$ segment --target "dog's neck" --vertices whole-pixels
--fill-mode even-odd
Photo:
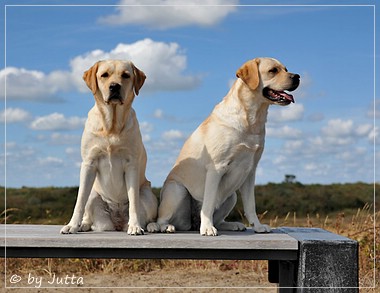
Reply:
[[[270,104],[257,95],[261,94],[251,90],[241,79],[237,79],[221,103],[224,104],[225,109],[228,109],[228,113],[229,119],[235,120],[244,130],[252,134],[259,134],[265,132],[265,124],[267,120],[268,109]]]
[[[123,104],[107,104],[101,99],[96,99],[96,107],[101,118],[101,124],[98,129],[98,134],[102,136],[106,136],[117,135],[121,133],[125,128],[127,121],[130,116],[132,106],[133,97],[128,97]]]

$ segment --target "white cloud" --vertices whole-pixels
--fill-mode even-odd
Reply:
[[[66,134],[57,132],[53,132],[50,136],[50,140],[49,143],[55,145],[71,145],[75,144],[79,145],[80,143],[81,137],[80,135],[70,134]]]
[[[79,149],[77,148],[76,148],[69,147],[65,149],[65,153],[68,155],[77,154]]]
[[[86,93],[89,91],[82,78],[84,72],[99,60],[108,59],[117,59],[130,60],[148,76],[143,88],[143,92],[186,90],[197,87],[201,81],[201,75],[191,75],[183,73],[187,67],[187,57],[183,49],[176,43],[156,42],[148,38],[129,44],[120,43],[115,48],[108,52],[97,49],[75,57],[70,62],[70,71],[53,71],[47,74],[40,71],[10,67],[0,71],[0,98],[4,98],[4,87],[6,79],[6,92],[9,99],[34,101],[53,102],[63,101],[56,95],[62,92],[74,90]]]
[[[64,161],[62,159],[55,157],[47,156],[49,157],[43,158],[39,158],[38,160],[41,165],[58,166],[63,165]]]
[[[156,109],[154,112],[153,117],[158,119],[162,119],[164,115],[163,116],[163,111],[160,109]]]
[[[172,130],[174,129],[167,131],[162,134],[162,138],[166,140],[177,140],[185,138],[185,136],[182,132],[178,130]]]
[[[352,120],[333,119],[329,120],[327,125],[321,129],[321,132],[324,136],[336,138],[361,137],[368,136],[371,131],[373,126],[369,124],[355,125]]]
[[[7,98],[15,100],[28,100],[50,102],[60,102],[63,100],[57,96],[57,92],[64,91],[72,89],[72,84],[70,75],[68,72],[60,71],[54,71],[49,74],[46,74],[40,71],[34,70],[30,70],[22,68],[9,67],[0,71],[0,97],[5,98],[5,79],[6,81],[6,90]]]
[[[380,145],[380,132],[378,127],[377,126],[373,128],[372,129],[368,135],[368,139],[370,143],[375,143],[376,145]]]
[[[183,51],[177,43],[172,43],[156,42],[148,38],[131,44],[118,44],[114,49],[109,52],[105,52],[101,50],[95,50],[82,55],[78,56],[71,60],[70,64],[73,76],[77,77],[74,80],[78,89],[83,92],[89,91],[82,79],[83,72],[92,66],[96,61],[104,59],[115,59],[132,60],[133,63],[146,74],[147,78],[143,87],[144,92],[149,91],[151,92],[164,90],[165,91],[189,89],[196,87],[200,82],[200,76],[183,75],[183,71],[187,68],[187,58]]]
[[[38,117],[31,123],[30,128],[34,130],[72,130],[74,129],[83,128],[86,118],[76,117],[70,117],[66,118],[63,114],[59,113],[52,113],[52,114],[45,116]]]
[[[284,150],[288,152],[294,153],[298,152],[302,149],[304,145],[304,141],[302,140],[288,140],[290,141],[286,141],[284,145]]]
[[[18,108],[8,108],[0,112],[0,119],[1,123],[11,123],[23,122],[27,121],[31,118],[31,114],[28,112],[22,109]]]
[[[194,0],[188,1],[180,6],[177,0],[150,0],[149,7],[141,5],[141,1],[135,0],[122,0],[118,3],[125,6],[117,6],[115,14],[105,16],[100,18],[98,22],[109,25],[143,25],[152,29],[157,29],[161,30],[166,29],[193,25],[200,26],[212,26],[222,21],[228,15],[238,9],[235,5],[240,2],[236,0],[227,1],[223,0]],[[229,4],[224,6],[221,4]]]
[[[184,121],[183,117],[180,117],[173,115],[168,114],[161,109],[157,109],[153,112],[152,117],[156,119],[170,121],[168,122],[175,123],[183,123]]]
[[[286,125],[285,126],[279,127],[269,127],[266,129],[266,133],[268,136],[269,137],[282,138],[287,139],[291,139],[298,138],[302,136],[302,131],[298,130],[299,129],[292,128]]]
[[[323,127],[321,131],[323,135],[333,137],[341,137],[346,136],[351,134],[353,129],[353,121],[351,120],[344,120],[346,121],[339,119],[332,119],[334,120],[329,120],[327,126]]]
[[[151,141],[151,137],[150,134],[154,129],[154,125],[148,122],[144,121],[139,123],[141,133],[143,142],[146,143],[150,142]]]
[[[284,107],[279,108],[274,106],[269,110],[268,119],[269,122],[280,122],[297,121],[302,120],[304,115],[304,106],[301,104],[291,104],[291,105]]]
[[[139,123],[140,129],[141,132],[148,133],[152,132],[154,129],[154,125],[151,123],[144,121],[143,121]]]

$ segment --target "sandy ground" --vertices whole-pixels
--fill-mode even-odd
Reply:
[[[195,270],[192,268],[188,268],[177,270],[171,268],[148,272],[128,273],[122,274],[118,273],[112,274],[108,273],[104,275],[94,274],[87,274],[82,276],[69,274],[64,276],[62,275],[58,276],[58,281],[64,284],[56,284],[57,280],[57,275],[53,282],[53,276],[45,275],[38,277],[32,273],[24,275],[7,275],[7,287],[12,287],[12,290],[6,290],[13,293],[36,292],[112,292],[116,293],[123,292],[209,292],[255,292],[262,293],[277,292],[276,285],[268,282],[262,282],[263,276],[260,276],[253,272],[234,270],[223,271],[213,268],[209,269]],[[9,281],[13,277],[13,284]],[[45,288],[47,287],[56,287],[54,288]]]

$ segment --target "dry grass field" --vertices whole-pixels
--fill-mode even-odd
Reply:
[[[40,287],[36,292],[66,292],[65,287],[70,287],[70,292],[150,292],[231,292],[232,288],[236,292],[276,292],[275,284],[268,283],[267,278],[268,265],[266,261],[213,261],[191,260],[130,260],[78,259],[6,259],[1,273],[8,287],[13,287],[12,292],[17,293],[29,290],[19,287],[24,286],[29,288]],[[377,222],[380,212],[375,213],[371,205],[366,204],[362,209],[348,213],[336,213],[322,218],[318,214],[300,218],[294,213],[289,213],[286,217],[266,219],[266,213],[262,214],[262,221],[274,227],[284,226],[319,227],[358,241],[360,245],[359,265],[360,271],[360,292],[377,292],[380,285],[379,279],[380,257],[376,253],[380,247],[379,234],[375,235],[375,227],[378,234]],[[10,283],[10,278],[15,275],[20,276],[21,280],[16,284]]]

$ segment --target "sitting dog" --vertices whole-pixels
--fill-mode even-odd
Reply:
[[[157,215],[157,200],[151,190],[150,183],[145,176],[147,158],[135,112],[132,107],[132,102],[144,83],[146,75],[129,61],[113,60],[107,60],[98,62],[85,72],[83,78],[95,97],[95,106],[89,111],[82,138],[81,147],[82,161],[80,175],[80,184],[76,204],[70,222],[60,230],[64,234],[93,230],[101,231],[108,230],[122,230],[131,235],[143,234],[145,226],[150,222],[155,220]]]
[[[200,235],[218,235],[218,230],[245,230],[245,226],[238,222],[228,222],[224,220],[236,204],[238,189],[241,193],[245,216],[255,232],[270,232],[270,227],[260,223],[256,213],[254,189],[256,168],[264,148],[265,128],[268,108],[271,104],[288,105],[294,101],[293,96],[284,91],[294,91],[300,83],[300,76],[289,72],[279,61],[271,58],[257,58],[247,62],[236,71],[237,79],[223,101],[216,106],[210,115],[192,134],[185,143],[173,168],[169,174],[162,189],[157,223],[148,224],[148,231],[174,232],[176,230],[190,230],[192,223],[192,208],[195,204],[200,206]]]

